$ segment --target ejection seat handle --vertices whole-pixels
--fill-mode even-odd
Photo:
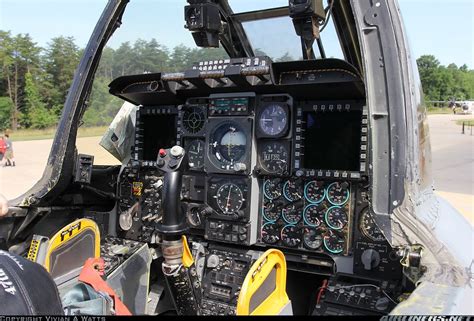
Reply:
[[[108,294],[112,299],[114,303],[114,308],[117,316],[118,315],[128,316],[132,315],[130,311],[125,304],[121,301],[119,297],[116,293],[102,278],[104,272],[104,268],[105,264],[103,258],[90,258],[86,260],[86,261],[79,276],[78,280],[90,286],[95,290],[99,292],[103,292]]]

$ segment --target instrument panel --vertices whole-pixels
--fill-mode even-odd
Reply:
[[[263,244],[281,247],[339,255],[349,255],[353,217],[353,195],[350,182],[328,182],[316,180],[269,178],[263,180],[262,189],[261,217],[260,226],[259,241]]]
[[[351,255],[352,228],[355,223],[354,206],[355,183],[362,177],[353,173],[355,162],[358,170],[365,148],[362,143],[366,134],[364,108],[359,101],[338,101],[328,102],[295,100],[288,94],[260,94],[250,93],[214,94],[207,97],[188,98],[183,105],[162,107],[140,107],[137,114],[136,151],[131,167],[154,167],[154,161],[142,156],[153,153],[140,147],[156,150],[164,146],[152,145],[146,135],[157,130],[153,123],[143,119],[163,119],[172,124],[176,124],[176,129],[161,136],[160,142],[174,140],[187,151],[188,167],[184,180],[183,196],[187,211],[187,220],[192,231],[216,242],[279,247],[298,251],[341,256]],[[377,235],[367,226],[367,232],[376,239]]]
[[[280,63],[269,67],[270,62],[242,66],[238,58],[232,67],[221,71],[198,66],[192,72],[159,74],[163,90],[149,91],[145,84],[158,76],[152,74],[142,75],[143,81],[137,82],[137,77],[116,81],[115,91],[118,96],[138,103],[135,139],[131,161],[122,168],[119,184],[116,229],[119,237],[152,243],[160,243],[153,227],[161,220],[160,176],[156,162],[159,149],[179,145],[186,150],[187,167],[184,173],[181,197],[189,229],[186,233],[192,241],[207,249],[203,266],[203,308],[206,314],[233,314],[243,277],[254,259],[268,248],[277,248],[283,251],[291,269],[314,274],[351,274],[364,277],[395,280],[402,274],[399,258],[375,223],[370,212],[368,193],[370,187],[368,149],[368,114],[363,92],[365,88],[355,72],[347,73],[341,68],[328,68],[328,58],[302,73],[295,65]],[[331,81],[325,82],[323,77],[331,72]]]
[[[287,253],[299,253],[303,256],[347,257],[354,261],[354,269],[361,274],[373,271],[383,272],[390,268],[392,252],[368,211],[368,201],[362,196],[367,194],[367,175],[368,125],[367,110],[362,99],[328,100],[303,99],[289,93],[231,92],[220,91],[201,96],[186,98],[183,103],[163,106],[142,106],[138,108],[133,158],[124,170],[121,180],[132,171],[145,184],[152,184],[143,173],[156,167],[156,156],[160,148],[178,144],[186,150],[188,165],[183,177],[182,198],[191,234],[216,244],[238,245],[253,248],[279,248]],[[132,201],[120,202],[119,217],[128,218],[117,223],[118,234],[131,239],[153,239],[152,225],[159,217],[139,212],[148,207],[133,207]],[[129,212],[136,219],[144,216],[143,224],[134,223],[131,228],[123,224],[130,222]]]

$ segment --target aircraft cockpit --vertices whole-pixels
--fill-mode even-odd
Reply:
[[[15,222],[8,243],[19,253],[27,251],[29,259],[47,266],[63,295],[73,288],[86,257],[103,258],[102,276],[132,314],[247,315],[252,314],[337,315],[387,315],[410,296],[425,271],[421,262],[425,249],[404,230],[394,210],[409,199],[404,178],[406,126],[423,126],[423,115],[412,124],[391,91],[407,89],[395,80],[403,68],[379,43],[393,44],[400,40],[393,35],[385,37],[393,27],[390,17],[395,16],[392,1],[354,1],[290,0],[286,6],[234,13],[226,0],[188,0],[183,9],[186,26],[198,47],[223,47],[229,56],[195,61],[184,69],[121,75],[110,83],[109,92],[124,103],[100,144],[122,163],[116,166],[95,166],[93,155],[77,153],[72,138],[57,137],[56,152],[75,164],[55,167],[42,178],[56,183],[37,187],[25,195],[20,206],[36,208],[22,223]],[[244,23],[287,18],[297,40],[299,59],[276,61],[258,49]],[[94,32],[93,39],[108,39],[120,20],[127,1],[111,0]],[[336,58],[326,54],[323,29],[332,18],[343,56]],[[85,97],[73,93],[84,87],[77,80],[69,95],[71,117],[78,120],[84,111],[76,103]],[[84,59],[79,67],[88,81],[92,78],[95,59]],[[105,40],[89,43],[92,58],[105,46]],[[424,171],[429,171],[428,165],[420,171],[416,185],[427,187]],[[62,127],[66,132],[78,125],[65,119]],[[81,264],[70,265],[80,257]]]

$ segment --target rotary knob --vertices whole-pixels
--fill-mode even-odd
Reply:
[[[376,251],[372,249],[367,249],[362,253],[361,258],[361,260],[364,266],[365,271],[366,270],[371,270],[376,267],[380,264],[380,254]]]
[[[210,268],[215,268],[219,265],[220,261],[220,260],[219,256],[213,254],[209,256],[207,262],[207,267]]]
[[[246,170],[247,168],[246,164],[242,163],[237,163],[235,164],[234,165],[234,171],[238,172],[242,172]]]
[[[177,146],[173,146],[170,151],[171,155],[172,156],[176,158],[182,157],[184,153],[184,149],[182,147],[175,145]]]

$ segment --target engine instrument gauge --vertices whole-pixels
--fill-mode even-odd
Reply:
[[[335,231],[330,230],[324,235],[323,240],[324,248],[329,252],[335,254],[339,254],[343,252],[344,251],[345,241],[344,237],[336,233]]]
[[[297,247],[301,242],[301,231],[297,226],[289,224],[289,225],[284,226],[281,231],[281,240],[284,245],[288,247]]]
[[[328,201],[333,205],[340,206],[345,204],[349,199],[350,193],[349,188],[349,184],[346,182],[334,182],[327,187],[326,193]]]
[[[266,105],[260,114],[258,121],[260,131],[267,136],[273,137],[281,135],[285,133],[288,127],[288,113],[286,108],[280,104],[276,103]]]
[[[263,207],[262,210],[263,217],[268,221],[273,222],[277,221],[280,217],[281,216],[281,212],[282,211],[277,208],[277,204],[274,202],[266,202]]]
[[[348,218],[345,209],[341,207],[337,206],[333,206],[326,211],[325,218],[326,223],[331,229],[338,230],[342,230],[347,223],[348,222]]]
[[[303,245],[308,249],[312,250],[316,250],[320,248],[322,246],[323,242],[323,238],[319,230],[312,228],[308,228],[307,226],[304,230],[303,237]]]
[[[206,118],[204,110],[202,108],[195,106],[186,106],[182,118],[182,123],[184,128],[187,132],[191,134],[195,134],[201,131],[204,127]]]
[[[204,148],[205,144],[203,140],[197,139],[196,140],[192,140],[189,144],[187,148],[188,156],[188,162],[191,169],[199,169],[203,168],[204,164]]]
[[[322,202],[323,201],[325,196],[326,191],[325,193],[324,183],[319,181],[311,181],[306,184],[304,190],[304,195],[307,201],[311,203],[317,204]]]
[[[215,165],[224,170],[233,170],[235,164],[242,161],[246,157],[247,138],[245,133],[237,123],[230,121],[222,123],[212,131],[209,140],[209,151],[211,158],[217,162]]]
[[[289,224],[295,224],[301,221],[302,217],[302,210],[296,203],[292,203],[283,207],[282,211],[281,211],[284,221]]]
[[[261,231],[261,238],[264,243],[269,244],[273,244],[277,243],[280,239],[280,233],[279,229],[277,225],[271,222],[267,222],[262,226]]]
[[[369,239],[376,242],[381,242],[385,241],[385,237],[377,226],[373,218],[369,212],[367,208],[363,211],[360,219],[359,228],[363,235]]]
[[[216,194],[216,201],[219,208],[223,213],[228,215],[233,214],[241,209],[244,201],[243,193],[239,186],[232,183],[226,183],[221,186],[218,190]]]
[[[264,195],[267,199],[272,200],[278,199],[282,194],[282,185],[283,185],[280,180],[276,179],[277,180],[269,180],[269,179],[265,181],[263,185],[263,189]]]
[[[288,172],[289,164],[289,145],[282,142],[267,142],[262,144],[260,151],[260,163],[262,168],[267,172],[273,174],[285,174]]]
[[[327,207],[322,204],[311,204],[306,206],[303,212],[303,214],[304,222],[308,225],[314,227],[319,227],[324,221],[324,217],[327,210]]]
[[[298,182],[294,180],[287,180],[284,185],[283,188],[283,192],[284,196],[288,201],[293,202],[299,200],[303,197],[303,191],[300,184],[296,183]]]

